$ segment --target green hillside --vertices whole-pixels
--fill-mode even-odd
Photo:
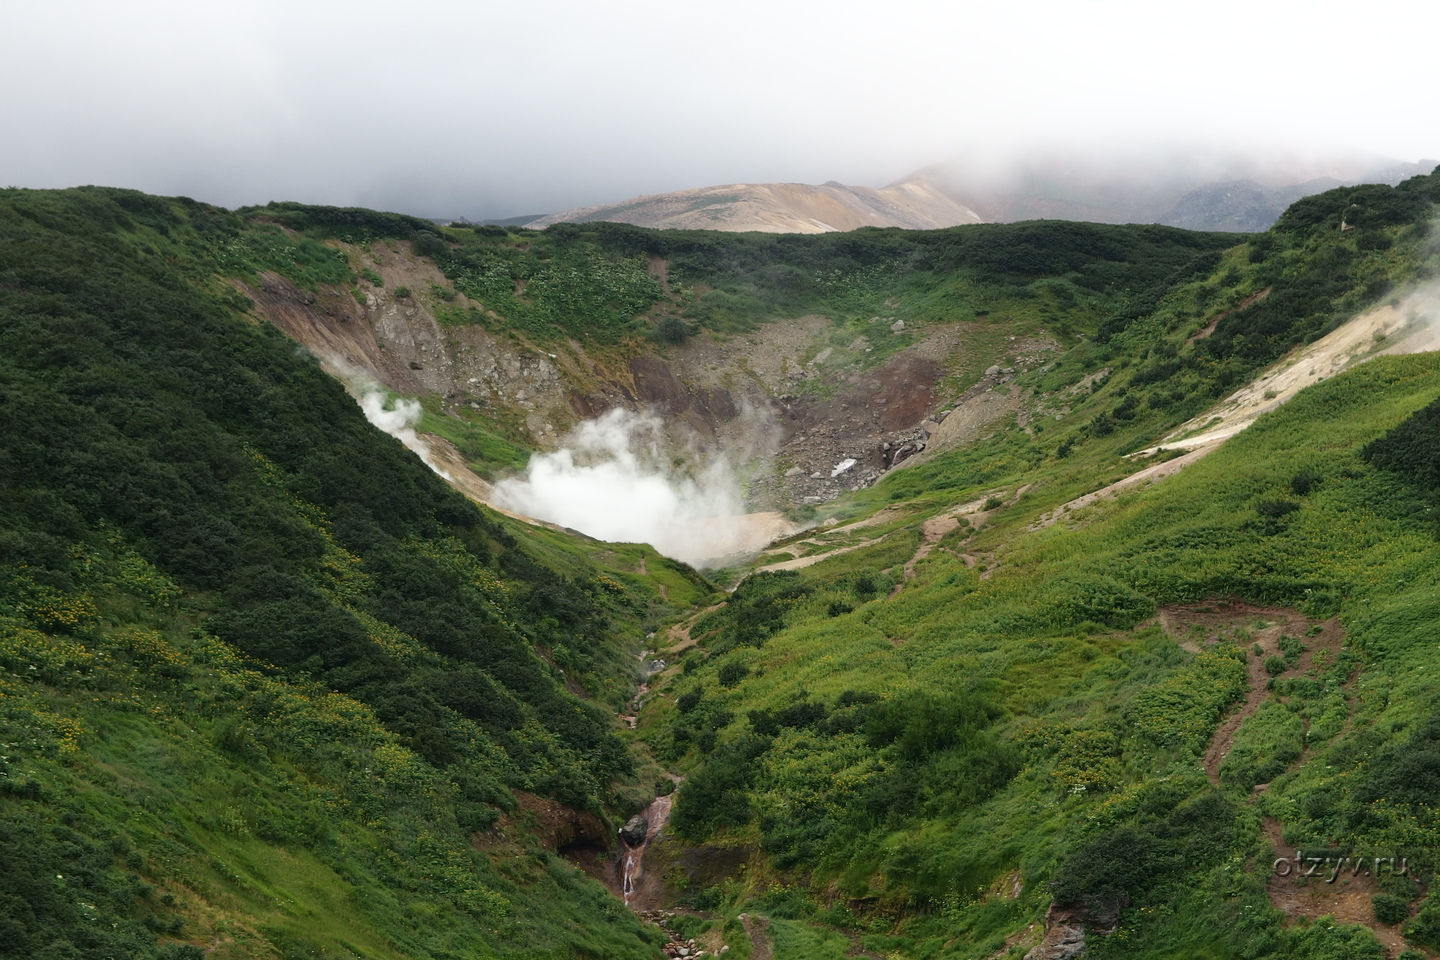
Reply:
[[[500,517],[475,509],[393,440],[370,428],[345,392],[273,329],[245,317],[208,255],[239,246],[222,211],[123,191],[89,189],[59,193],[7,192],[0,197],[0,370],[6,424],[0,456],[0,669],[4,863],[0,948],[12,956],[199,956],[269,956],[653,955],[652,938],[600,888],[521,833],[486,857],[470,838],[517,809],[516,790],[549,798],[603,820],[649,795],[610,716],[631,693],[633,656],[658,591],[654,578],[613,579],[572,548],[559,563]],[[670,577],[670,600],[682,604],[709,591],[699,578]],[[299,246],[291,270],[328,268],[323,254]]]
[[[1407,281],[1435,278],[1436,257],[1423,238],[1440,186],[1437,176],[1390,188],[1339,190],[1298,204],[1272,229],[1104,320],[1094,338],[1022,382],[1042,396],[1089,384],[1059,416],[897,472],[830,512],[849,523],[870,513],[885,521],[856,534],[808,535],[808,556],[864,542],[798,572],[760,573],[742,582],[725,607],[690,626],[699,641],[641,727],[657,754],[687,773],[671,823],[699,850],[745,848],[759,867],[690,897],[729,917],[747,910],[844,930],[848,939],[798,955],[839,957],[858,946],[876,956],[1022,957],[1039,937],[1021,935],[1055,900],[1111,934],[1090,937],[1086,957],[1386,956],[1370,931],[1350,924],[1284,922],[1266,894],[1275,830],[1288,845],[1368,856],[1407,856],[1411,873],[1364,887],[1364,920],[1424,948],[1440,948],[1429,890],[1436,866],[1434,629],[1440,574],[1435,478],[1440,361],[1434,353],[1376,360],[1311,388],[1179,475],[1042,522],[1056,507],[1144,467],[1124,460],[1297,344],[1313,340]],[[968,503],[951,530],[919,552],[921,523]],[[1207,752],[1222,716],[1246,717],[1223,756]],[[694,853],[676,857],[676,877],[693,874]],[[1194,335],[1217,312],[1212,334]]]
[[[0,955],[22,957],[656,957],[664,936],[580,870],[672,773],[683,775],[668,837],[648,855],[682,931],[735,957],[1021,957],[1038,943],[1052,900],[1090,928],[1086,957],[1381,957],[1403,934],[1412,949],[1440,950],[1436,817],[1440,738],[1434,624],[1440,611],[1440,361],[1435,353],[1379,358],[1318,384],[1174,477],[1064,512],[1060,507],[1172,454],[1128,460],[1289,352],[1375,304],[1402,300],[1440,266],[1428,237],[1440,172],[1398,186],[1345,188],[1300,201],[1268,233],[1252,237],[1060,222],[795,237],[658,232],[604,223],[522,230],[442,227],[394,214],[283,204],[237,211],[121,190],[0,191],[0,863]],[[255,313],[235,284],[274,271],[305,291],[374,285],[336,243],[406,243],[479,308],[441,315],[541,345],[576,337],[598,353],[632,357],[706,331],[721,337],[810,313],[828,316],[848,338],[873,332],[870,317],[1047,333],[1066,346],[1016,381],[1029,417],[819,508],[819,526],[781,549],[829,557],[801,570],[754,573],[725,598],[702,576],[643,547],[601,544],[476,508],[365,418],[337,382]],[[1366,924],[1322,920],[1325,889],[1287,918],[1265,886],[1282,847],[1408,858],[1409,874],[1344,885]],[[490,413],[444,424],[477,462],[514,465],[523,452]],[[614,719],[634,693],[641,649],[682,636],[699,641],[672,654],[632,734]],[[896,347],[877,337],[870,365]]]

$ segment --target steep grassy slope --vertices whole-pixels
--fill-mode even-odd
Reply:
[[[841,928],[866,950],[918,956],[1019,957],[1038,943],[1052,899],[1072,923],[1092,926],[1088,956],[1382,956],[1405,936],[1413,946],[1438,947],[1428,889],[1437,866],[1433,794],[1434,645],[1427,639],[1440,568],[1433,500],[1433,425],[1440,370],[1435,354],[1376,360],[1312,388],[1173,478],[1070,512],[1050,511],[1139,468],[1121,455],[1149,445],[1294,345],[1316,338],[1396,284],[1434,278],[1436,261],[1422,239],[1440,187],[1433,175],[1399,187],[1335,191],[1295,206],[1272,232],[1228,252],[1206,271],[1167,283],[1102,325],[1100,337],[1018,383],[1037,389],[1031,426],[896,472],[830,512],[875,522],[799,539],[788,553],[835,554],[796,573],[759,573],[687,632],[699,641],[641,723],[656,752],[688,774],[671,822],[698,849],[669,855],[687,898],[732,919],[742,910]],[[1350,901],[1275,885],[1270,864],[1297,845],[1366,856],[1408,856],[1412,875],[1342,883]],[[1289,920],[1337,911],[1378,931],[1350,926]],[[745,872],[696,865],[735,862],[738,848]],[[808,954],[841,956],[847,941]]]
[[[645,550],[658,577],[616,576],[560,542],[529,543],[516,527],[467,503],[395,442],[371,428],[339,386],[268,325],[256,325],[214,274],[239,252],[304,277],[336,269],[332,250],[263,233],[240,236],[230,215],[203,205],[90,188],[62,193],[0,193],[0,381],[6,424],[0,443],[0,771],[3,860],[0,943],[9,956],[193,956],[215,944],[215,956],[330,956],[651,955],[648,935],[598,888],[552,854],[573,839],[608,840],[604,817],[647,796],[609,714],[629,696],[647,605],[688,604],[709,589]],[[533,793],[565,824],[497,840],[486,857],[470,840]]]

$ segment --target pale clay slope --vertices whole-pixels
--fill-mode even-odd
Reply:
[[[558,222],[615,221],[656,228],[787,233],[815,233],[847,231],[866,226],[930,229],[983,222],[980,216],[924,178],[912,178],[878,190],[835,183],[812,185],[790,183],[721,185],[634,198],[619,203],[572,209],[544,217],[527,225],[538,230]]]
[[[1280,406],[1304,388],[1331,377],[1373,356],[1415,353],[1440,349],[1440,285],[1433,285],[1364,312],[1321,339],[1298,350],[1275,364],[1264,374],[1205,413],[1180,426],[1158,445],[1135,453],[1134,457],[1153,454],[1163,449],[1196,449],[1242,432],[1261,415]]]
[[[1440,284],[1433,284],[1360,314],[1318,341],[1300,349],[1270,367],[1264,374],[1203,414],[1180,426],[1159,445],[1136,452],[1130,457],[1150,456],[1165,450],[1185,450],[1185,455],[1141,470],[1099,490],[1069,501],[1039,518],[1030,529],[1045,527],[1095,502],[1173,475],[1217,448],[1224,441],[1246,429],[1263,414],[1282,405],[1303,389],[1374,357],[1440,350]]]

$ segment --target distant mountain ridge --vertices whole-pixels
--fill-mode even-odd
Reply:
[[[846,231],[865,226],[894,226],[924,230],[984,221],[981,216],[934,183],[922,178],[910,178],[879,190],[830,182],[818,186],[794,183],[720,185],[633,198],[620,203],[579,208],[541,217],[526,225],[537,229],[561,222],[617,221],[658,228],[789,233],[816,233]]]
[[[930,166],[880,189],[829,182],[818,185],[791,183],[727,184],[636,197],[617,203],[574,208],[529,220],[522,225],[539,230],[559,222],[613,221],[661,229],[707,229],[731,232],[810,233],[845,231],[867,226],[933,229],[971,223],[1050,219],[1116,223],[1154,223],[1204,231],[1256,232],[1268,228],[1293,201],[1339,186],[1364,182],[1394,185],[1408,177],[1429,173],[1436,161],[1407,163],[1391,160],[1274,164],[1241,159],[1217,163],[1189,157],[1117,162],[1049,155],[999,171],[956,164]]]

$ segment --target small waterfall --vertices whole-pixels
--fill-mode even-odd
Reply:
[[[633,849],[627,849],[622,876],[622,894],[627,907],[634,892],[634,882],[636,878],[635,872],[639,861]]]
[[[646,823],[644,838],[638,843],[632,843],[631,838],[624,836],[622,827],[622,859],[621,882],[622,896],[626,906],[630,906],[643,872],[644,853],[649,844],[663,829],[673,802],[673,794],[655,798],[641,815]]]

